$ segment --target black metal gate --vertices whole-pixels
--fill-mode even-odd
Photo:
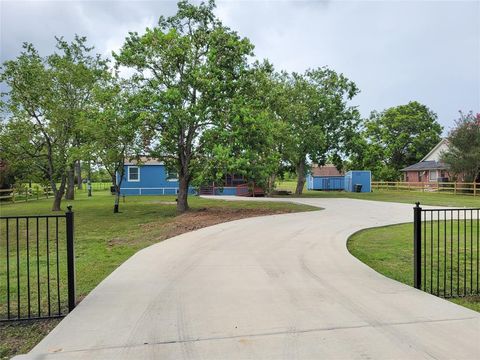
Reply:
[[[75,275],[74,252],[74,214],[68,206],[68,212],[62,215],[20,216],[0,216],[0,321],[12,321],[51,318],[64,316],[75,307]]]
[[[441,297],[460,297],[480,294],[479,289],[479,253],[480,231],[480,208],[436,209],[422,209],[419,202],[414,209],[414,287]]]

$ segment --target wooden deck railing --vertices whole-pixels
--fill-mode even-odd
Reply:
[[[372,190],[392,190],[415,191],[430,192],[449,193],[457,195],[463,195],[480,196],[480,183],[471,183],[449,182],[394,182],[372,181]]]
[[[240,184],[242,185],[237,185],[236,190],[236,195],[239,196],[252,197],[261,196],[265,196],[264,190],[260,187],[249,184]]]

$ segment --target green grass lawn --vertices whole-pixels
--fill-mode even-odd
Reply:
[[[75,215],[75,234],[76,280],[77,297],[81,299],[118,266],[140,249],[158,242],[171,235],[172,225],[178,221],[174,196],[135,196],[127,197],[120,203],[120,214],[113,214],[113,198],[108,191],[98,191],[89,199],[84,192],[77,192],[75,201],[64,201],[62,207],[66,208],[67,204],[72,204]],[[39,321],[0,325],[0,359],[7,358],[17,354],[26,352],[41,339],[57,324],[58,320]],[[246,216],[251,212],[252,216],[267,213],[319,210],[313,207],[295,204],[267,202],[233,202],[205,199],[192,196],[189,201],[193,214],[205,215],[205,209],[217,211],[213,215],[223,212],[241,211]],[[11,204],[0,203],[0,215],[4,216],[53,214],[50,210],[52,199],[40,199],[42,200]],[[5,313],[6,291],[5,279],[6,257],[0,256],[0,312]],[[26,254],[26,238],[20,238],[20,266],[22,294],[26,293],[26,261],[22,260]],[[52,307],[53,314],[57,309],[56,294],[56,274],[55,261],[50,263]],[[44,240],[40,252],[41,275],[44,279],[46,266],[46,248]],[[50,230],[50,257],[55,256],[54,221],[49,222]],[[16,269],[15,240],[11,245],[10,269],[15,273]],[[46,284],[44,280],[41,283],[41,310],[46,311]],[[0,247],[3,256],[5,248],[5,220],[0,227]],[[60,256],[60,280],[65,278],[65,256]],[[184,219],[182,225],[185,231],[190,230],[189,219]],[[30,238],[35,238],[35,224],[30,224]],[[19,224],[20,233],[25,234],[25,223],[23,219]],[[40,222],[40,238],[44,239],[46,234]],[[66,294],[63,287],[67,283],[60,281],[60,293]],[[37,294],[32,287],[32,302],[36,305],[35,301]],[[12,281],[10,290],[13,295],[17,284]],[[32,276],[35,277],[36,262],[32,262]],[[59,241],[59,248],[61,255],[64,250],[63,242]],[[10,224],[10,231],[13,235],[16,223]],[[60,223],[59,239],[62,239],[63,228]],[[35,249],[30,248],[30,255],[36,258]],[[24,300],[22,308],[27,305]]]
[[[395,202],[413,204],[418,201],[424,205],[440,206],[463,207],[480,207],[480,196],[474,197],[470,195],[457,195],[431,192],[411,191],[381,190],[376,190],[370,193],[355,193],[340,191],[317,191],[305,189],[301,197],[339,198],[348,198],[365,200]],[[277,189],[294,191],[296,182],[294,181],[288,181],[286,182],[278,182]],[[299,197],[296,195],[292,194],[291,197]]]
[[[347,244],[349,251],[360,260],[383,275],[409,285],[413,287],[413,224],[401,224],[363,230],[351,236]],[[476,286],[476,281],[479,275],[475,265],[473,268],[473,278],[470,278],[469,271],[470,265],[467,265],[467,276],[464,272],[464,261],[462,256],[456,257],[458,249],[462,255],[465,247],[461,240],[459,244],[454,241],[450,243],[450,229],[453,228],[453,240],[457,235],[457,221],[453,221],[452,228],[449,220],[444,225],[442,220],[439,224],[433,223],[434,229],[440,224],[440,239],[444,240],[442,230],[446,224],[448,240],[445,245],[443,241],[437,242],[438,237],[434,235],[433,248],[434,255],[439,249],[440,257],[437,264],[436,256],[432,266],[427,260],[427,269],[423,272],[426,277],[422,279],[422,287],[426,287],[428,291],[433,290],[433,293],[443,295],[443,284],[446,283],[446,293],[448,297],[451,291],[450,284],[452,284],[454,294],[457,290],[463,294],[465,279],[468,287],[472,280],[474,290]],[[466,297],[449,298],[448,300],[480,312],[480,296],[468,296]],[[467,263],[472,259],[476,264],[478,247],[475,240],[472,247],[468,240],[466,243]],[[468,220],[466,228],[473,232],[475,238],[479,230],[475,220],[472,225]],[[430,259],[431,243],[427,236],[427,259]],[[447,278],[442,277],[444,267],[447,271]],[[463,229],[464,221],[460,221],[460,229]],[[446,261],[442,261],[446,250]],[[450,274],[453,274],[452,283],[450,281]],[[449,257],[451,249],[453,256]],[[470,239],[469,232],[466,239]],[[426,223],[429,229],[430,223]],[[464,237],[461,232],[460,238]],[[437,290],[437,283],[440,284]]]

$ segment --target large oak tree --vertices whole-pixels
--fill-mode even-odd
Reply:
[[[301,194],[305,184],[309,160],[323,165],[328,157],[339,158],[347,152],[351,136],[356,128],[359,118],[358,110],[347,103],[359,92],[355,84],[343,75],[324,67],[307,71],[303,74],[293,73],[292,75],[284,74],[284,105],[280,113],[282,118],[287,124],[287,135],[284,151],[286,159],[296,171],[297,179],[296,194]]]
[[[188,189],[203,160],[202,153],[206,139],[203,135],[205,131],[213,127],[221,126],[221,113],[228,103],[247,64],[247,60],[253,49],[252,45],[249,41],[223,25],[213,12],[215,5],[213,1],[196,6],[180,0],[176,15],[166,18],[160,17],[158,25],[152,29],[148,28],[144,34],[130,33],[119,53],[114,55],[119,65],[129,67],[136,71],[132,79],[138,86],[141,99],[139,103],[145,112],[145,124],[152,132],[152,150],[151,155],[163,161],[169,168],[177,171],[179,179],[179,188],[177,210],[182,213],[188,209]]]

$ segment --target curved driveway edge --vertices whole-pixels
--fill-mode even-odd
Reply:
[[[28,354],[16,359],[388,359],[423,359],[480,358],[480,314],[384,277],[354,258],[346,249],[346,239],[359,229],[412,221],[412,205],[345,199],[302,199],[293,201],[325,208],[319,211],[250,218],[217,225],[178,236],[140,251],[119,267],[96,288],[41,342]]]

